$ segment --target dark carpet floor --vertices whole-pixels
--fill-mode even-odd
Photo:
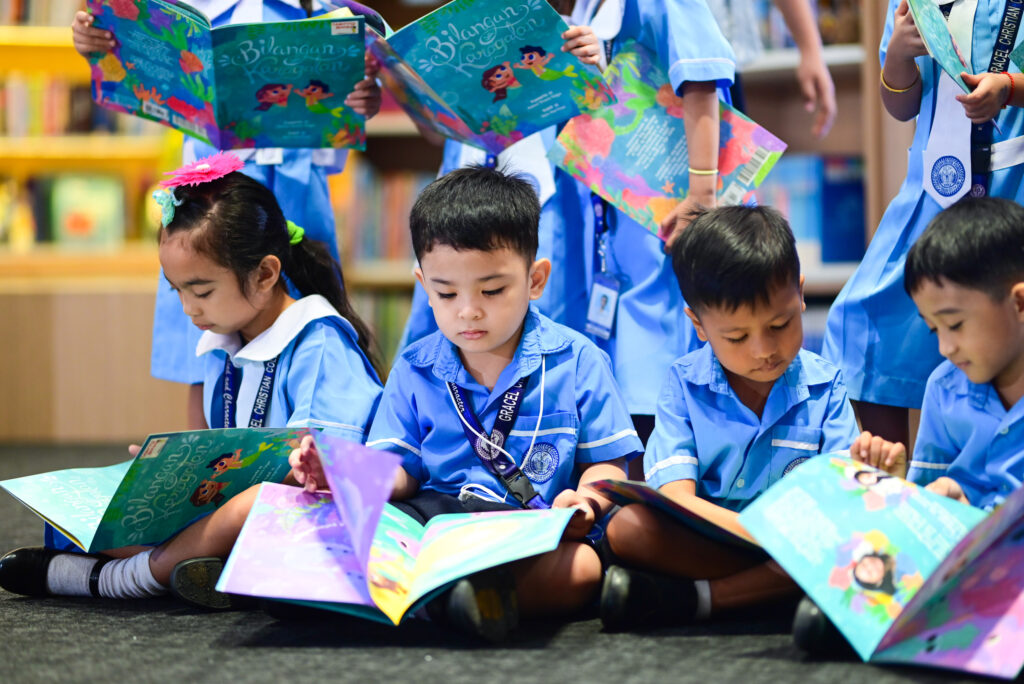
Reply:
[[[637,634],[606,634],[593,616],[565,624],[526,624],[513,641],[503,648],[473,646],[426,623],[411,622],[396,628],[324,613],[324,619],[278,620],[259,610],[204,614],[167,599],[129,601],[19,597],[0,590],[0,683],[43,682],[175,682],[227,684],[282,681],[464,683],[586,682],[592,684],[650,682],[774,684],[789,683],[889,684],[899,682],[950,682],[967,680],[963,675],[932,670],[867,666],[851,659],[828,662],[809,661],[792,644],[788,629],[791,609],[749,615],[692,627]],[[123,459],[123,447],[52,447],[0,445],[0,479],[69,467],[106,465]],[[42,543],[42,525],[34,515],[4,492],[0,494],[0,554],[15,547]]]

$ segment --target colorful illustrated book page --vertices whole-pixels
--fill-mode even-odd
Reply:
[[[163,123],[222,149],[265,147],[310,148],[351,147],[365,149],[365,118],[342,103],[355,84],[364,78],[364,18],[356,17],[230,25],[212,29],[206,17],[186,4],[167,0],[89,0],[88,9],[95,17],[94,26],[112,31],[117,45],[109,54],[93,54],[90,59],[94,97],[101,106]]]
[[[569,509],[442,515],[430,520],[425,527],[387,502],[400,457],[318,433],[316,438],[331,492],[307,493],[297,487],[264,483],[218,582],[218,591],[293,601],[397,625],[413,608],[455,580],[481,570],[555,549],[573,512]]]
[[[938,6],[933,0],[909,0],[908,4],[913,15],[914,21],[930,55],[964,92],[971,92],[969,88],[960,76],[962,72],[973,73],[972,68],[967,63],[959,47],[950,32],[945,18]],[[1009,59],[1009,51],[1007,51],[1007,59]]]
[[[381,79],[414,120],[452,138],[496,154],[529,135],[582,113],[608,105],[615,100],[599,69],[562,50],[561,34],[569,28],[546,0],[521,0],[512,4],[501,0],[454,0],[387,37],[370,36],[369,48],[382,66]]]
[[[926,665],[1013,679],[1024,664],[1024,531],[1024,489],[1018,490],[991,514],[938,495],[840,455],[827,455],[805,462],[762,495],[742,513],[739,520],[822,609],[865,661]]]
[[[107,467],[68,469],[2,481],[0,486],[86,551],[91,552],[131,545],[159,543],[169,538],[195,520],[213,511],[227,499],[262,481],[281,481],[289,471],[288,455],[308,429],[232,428],[149,435],[135,459]]]
[[[703,537],[741,549],[749,551],[761,552],[760,547],[747,531],[734,522],[722,519],[716,506],[694,495],[688,506],[669,498],[645,483],[641,482],[614,480],[601,480],[589,485],[620,506],[638,503],[650,507],[664,514]]]
[[[548,154],[552,161],[637,222],[656,233],[662,220],[688,195],[689,165],[683,115],[683,100],[674,91],[665,72],[648,50],[634,41],[628,41],[604,73],[618,102],[613,105],[575,117],[564,128]],[[717,192],[720,204],[736,204],[742,201],[759,185],[786,148],[785,143],[725,103],[720,103],[720,131]]]

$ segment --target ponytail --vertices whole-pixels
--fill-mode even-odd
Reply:
[[[383,379],[385,375],[377,344],[368,326],[358,315],[353,308],[346,294],[341,266],[332,256],[323,242],[304,238],[291,245],[288,259],[284,266],[284,272],[295,287],[303,295],[319,294],[324,297],[354,328],[358,336],[357,344],[369,360],[379,377]]]

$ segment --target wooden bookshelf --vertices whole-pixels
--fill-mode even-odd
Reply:
[[[88,83],[90,79],[90,70],[88,65],[73,47],[70,25],[71,13],[67,26],[46,27],[36,26],[0,26],[0,76],[5,76],[13,72],[32,73],[57,74],[73,83]]]

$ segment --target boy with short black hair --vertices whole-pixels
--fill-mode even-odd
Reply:
[[[580,507],[559,547],[553,552],[511,564],[509,573],[483,573],[461,580],[453,590],[432,605],[445,621],[490,640],[501,640],[515,624],[518,610],[527,615],[563,614],[580,609],[596,596],[601,580],[601,565],[595,550],[582,539],[612,506],[610,502],[585,485],[601,478],[623,478],[625,461],[643,451],[613,377],[607,356],[583,336],[540,315],[529,303],[541,295],[552,265],[545,259],[535,260],[540,207],[535,192],[527,182],[493,169],[470,167],[453,171],[429,185],[417,200],[409,220],[419,265],[415,274],[427,293],[439,330],[404,349],[390,374],[366,445],[399,453],[404,458],[391,495],[394,505],[421,521],[443,513],[522,508]],[[311,439],[292,455],[295,477],[311,489],[325,483]]]
[[[985,510],[993,508],[1024,481],[1024,267],[1024,207],[1004,198],[966,198],[937,215],[908,253],[905,269],[905,288],[938,341],[939,351],[947,360],[937,367],[927,381],[919,429],[907,479]]]
[[[802,349],[803,282],[794,237],[784,218],[772,208],[737,206],[700,212],[672,247],[673,265],[691,320],[705,346],[675,361],[661,389],[654,428],[644,460],[647,482],[671,498],[685,501],[697,495],[719,506],[721,519],[735,518],[748,503],[801,462],[814,455],[848,448],[857,436],[856,422],[838,369],[817,355]],[[622,509],[609,523],[606,539],[619,564],[608,569],[601,597],[601,617],[607,629],[622,629],[686,623],[720,611],[797,594],[796,586],[781,568],[762,553],[738,550],[694,533],[647,507],[635,504]]]

